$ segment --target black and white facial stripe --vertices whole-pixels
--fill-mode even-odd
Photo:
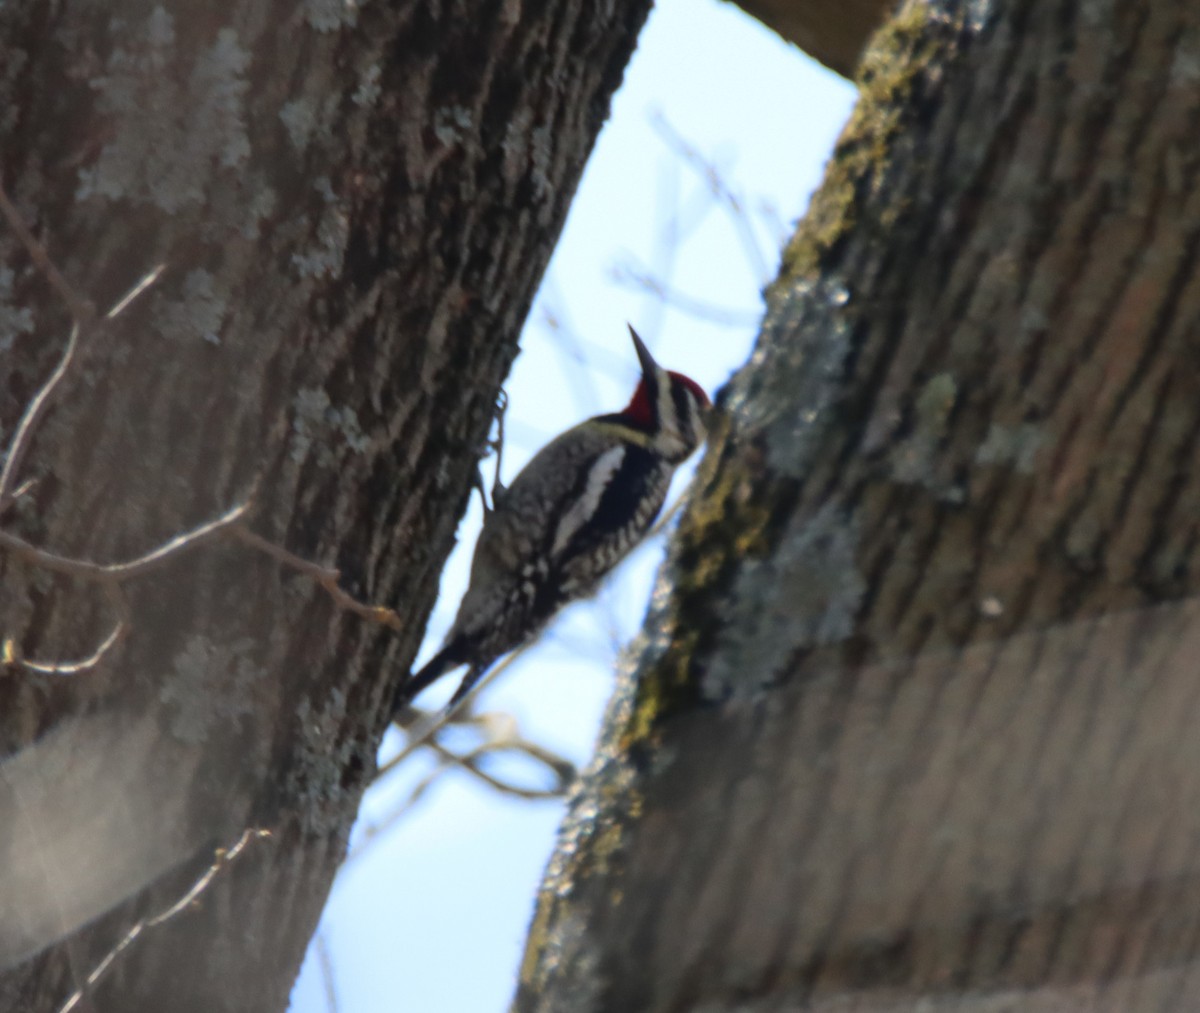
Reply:
[[[643,380],[640,390],[644,392],[648,417],[644,422],[644,427],[659,452],[672,463],[682,462],[704,439],[703,412],[708,400],[691,381],[679,374],[672,373],[659,366],[631,326],[630,331],[643,371]]]

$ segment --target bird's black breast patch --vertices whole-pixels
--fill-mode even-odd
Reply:
[[[639,538],[652,524],[662,505],[668,473],[662,461],[658,456],[635,444],[626,444],[623,458],[604,489],[591,516],[574,534],[559,560],[562,565],[569,565],[572,560],[612,548],[617,554],[603,570],[607,570],[624,552],[624,548]]]

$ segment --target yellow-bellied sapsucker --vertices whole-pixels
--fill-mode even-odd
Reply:
[[[449,705],[462,698],[497,658],[533,638],[562,606],[586,595],[647,533],[662,507],[674,470],[703,442],[709,399],[701,387],[687,376],[660,368],[631,326],[631,335],[644,373],[630,403],[623,411],[591,418],[555,438],[532,458],[508,488],[496,494],[475,548],[467,591],[442,648],[423,668],[399,686],[395,700],[396,712],[447,671],[465,664],[469,667]]]

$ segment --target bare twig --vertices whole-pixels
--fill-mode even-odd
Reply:
[[[28,481],[15,491],[11,491],[33,432],[49,404],[56,389],[66,374],[73,360],[83,329],[89,321],[76,316],[70,331],[67,344],[56,368],[29,404],[19,423],[8,452],[3,470],[0,474],[0,516],[34,481]],[[106,321],[112,321],[156,281],[166,265],[159,265],[140,279],[130,290],[115,303],[105,316]],[[35,245],[29,249],[32,257],[38,262],[38,257],[45,258],[45,253],[30,234],[27,241]],[[8,201],[0,187],[0,204]],[[82,302],[76,296],[75,303],[91,306]],[[65,281],[58,275],[59,282],[65,286]],[[33,252],[35,248],[40,252],[36,257]],[[8,203],[7,208],[16,213]]]
[[[436,742],[432,743],[434,749],[444,761],[466,769],[498,792],[527,800],[541,800],[562,797],[575,779],[577,772],[573,764],[549,750],[523,738],[513,738],[484,743],[464,754],[457,754]],[[555,785],[547,788],[528,788],[500,779],[483,768],[480,762],[489,756],[504,752],[514,752],[524,755],[547,768],[554,775]]]
[[[761,319],[761,312],[722,306],[674,290],[631,262],[615,264],[611,272],[613,280],[628,287],[648,293],[660,301],[696,318],[723,325],[736,326],[755,324]]]
[[[485,486],[481,459],[474,472],[473,485],[479,495],[485,516],[495,509],[498,498],[504,491],[501,473],[503,446],[505,439],[505,416],[508,405],[508,394],[501,388],[497,394],[494,413],[494,418],[497,428],[497,436],[487,441],[485,448],[495,454],[493,483],[490,493]]]
[[[96,312],[93,304],[80,296],[76,288],[66,280],[13,204],[4,188],[0,184],[0,212],[20,240],[37,269],[43,274],[66,305],[73,320],[66,346],[57,366],[46,382],[30,402],[19,424],[8,452],[4,468],[0,475],[0,514],[4,513],[20,493],[12,493],[12,487],[32,434],[56,389],[69,369],[79,342],[95,321]],[[140,279],[105,315],[105,321],[113,320],[157,280],[165,265],[159,265]]]
[[[111,648],[124,638],[129,628],[119,620],[108,635],[92,653],[86,657],[73,662],[41,662],[22,656],[15,642],[11,637],[4,639],[0,661],[4,664],[19,666],[39,674],[56,675],[74,675],[95,668]]]
[[[438,760],[437,767],[416,784],[402,803],[379,822],[366,825],[361,839],[348,856],[348,862],[360,856],[375,840],[398,822],[446,771],[455,767],[465,770],[498,792],[527,800],[558,798],[564,796],[577,775],[575,765],[565,758],[523,737],[513,717],[491,713],[476,715],[465,710],[465,705],[509,667],[528,648],[527,644],[495,666],[467,695],[452,706],[433,714],[410,706],[397,717],[397,722],[406,732],[408,740],[400,751],[378,770],[375,779],[377,784],[422,747],[428,747]],[[509,782],[486,770],[484,763],[489,756],[505,752],[520,753],[549,770],[555,783],[548,788],[531,788]],[[439,742],[437,736],[450,725],[470,726],[480,730],[487,738],[465,753],[458,753]]]
[[[37,268],[46,278],[66,305],[76,324],[82,328],[92,321],[96,316],[95,306],[80,297],[76,289],[63,277],[43,246],[33,234],[12,202],[2,184],[0,184],[0,212],[20,240]]]
[[[141,576],[163,566],[174,558],[202,545],[225,533],[250,508],[248,501],[232,509],[217,519],[171,539],[150,552],[129,561],[111,564],[100,564],[87,560],[65,556],[39,548],[11,533],[0,530],[0,548],[5,548],[18,558],[46,570],[101,585],[119,618],[112,630],[91,654],[80,660],[68,662],[42,662],[24,657],[12,637],[4,638],[0,651],[0,663],[19,666],[43,674],[73,675],[94,668],[110,650],[127,635],[132,623],[129,606],[120,584],[126,581]]]
[[[772,274],[763,256],[753,229],[753,225],[742,198],[727,184],[719,168],[677,133],[664,116],[659,112],[651,116],[651,124],[666,144],[700,175],[714,196],[725,206],[738,233],[745,253],[762,285],[768,284]]]
[[[158,265],[145,274],[133,287],[114,303],[105,315],[105,320],[110,321],[114,320],[151,286],[155,283],[165,269],[166,263]]]
[[[0,640],[0,663],[18,665],[37,672],[51,674],[75,674],[93,667],[127,634],[132,622],[121,584],[159,568],[189,550],[228,534],[285,565],[314,579],[333,599],[338,607],[397,630],[403,628],[400,618],[392,609],[362,604],[339,587],[339,572],[310,562],[251,532],[240,520],[249,508],[250,499],[214,520],[173,538],[146,554],[123,563],[100,564],[42,549],[12,533],[0,531],[0,547],[29,563],[52,572],[102,585],[119,616],[114,628],[88,657],[72,662],[41,662],[24,658],[12,637]],[[12,490],[32,435],[73,360],[78,345],[95,323],[95,309],[63,276],[0,185],[0,212],[18,237],[34,263],[68,307],[73,320],[67,344],[53,372],[28,405],[17,428],[0,475],[0,515],[33,484],[31,480]],[[114,320],[156,281],[166,266],[160,264],[146,274],[106,312],[103,323]]]
[[[324,932],[318,931],[316,935],[316,949],[324,988],[327,1007],[329,1013],[339,1013],[339,1004],[334,969],[334,964]]]
[[[572,387],[576,404],[586,406],[589,413],[596,414],[600,408],[600,399],[596,381],[596,371],[593,364],[594,356],[588,349],[588,344],[573,324],[566,306],[566,301],[559,293],[554,277],[547,277],[543,283],[544,293],[540,296],[543,322],[553,339],[553,346],[562,361],[562,369],[565,380]]]
[[[250,506],[249,502],[244,502],[216,519],[171,539],[149,552],[132,560],[110,564],[100,564],[87,560],[69,557],[39,548],[12,533],[0,531],[0,547],[7,549],[19,558],[43,569],[97,583],[117,583],[141,576],[164,565],[173,558],[210,541],[223,534],[238,521]]]
[[[408,736],[408,741],[400,752],[380,768],[375,777],[382,777],[398,766],[414,752],[427,744],[449,724],[455,723],[460,713],[464,714],[464,720],[458,723],[474,723],[478,720],[465,714],[467,704],[471,701],[515,662],[530,645],[526,645],[510,654],[494,667],[466,694],[453,704],[432,715],[411,707],[397,719]],[[412,719],[406,724],[406,718]]]
[[[15,491],[11,490],[33,432],[57,388],[70,367],[83,330],[90,320],[76,316],[69,335],[67,344],[57,366],[40,390],[31,400],[15,432],[0,478],[0,515],[35,481],[30,479]],[[159,265],[140,279],[127,293],[118,300],[105,316],[106,321],[112,321],[156,281],[166,265]],[[39,257],[45,258],[45,252],[30,234],[27,242],[35,244],[29,250],[36,263]],[[0,187],[0,203],[6,202],[7,198]],[[81,305],[91,306],[76,297],[75,301]],[[65,285],[65,281],[58,274],[59,282]],[[7,208],[16,213],[8,203]],[[34,249],[39,251],[35,257]]]
[[[415,785],[403,802],[379,821],[367,824],[360,839],[348,856],[347,864],[362,855],[372,844],[405,816],[421,799],[430,787],[447,771],[456,767],[465,770],[500,793],[527,800],[545,800],[564,796],[577,776],[576,768],[569,760],[521,736],[514,720],[505,715],[503,721],[497,721],[499,715],[490,714],[478,716],[465,715],[458,723],[484,728],[499,726],[499,732],[465,753],[456,753],[431,737],[423,740],[439,760],[436,767]],[[553,786],[545,788],[531,788],[505,781],[486,770],[483,765],[488,756],[506,752],[520,753],[549,770],[554,780]],[[410,752],[406,751],[379,771],[376,780],[395,768]],[[413,710],[414,721],[427,715]]]
[[[401,630],[403,625],[399,615],[391,608],[364,604],[345,592],[339,585],[340,572],[309,561],[254,533],[243,524],[234,524],[229,533],[239,541],[267,555],[289,568],[310,577],[324,589],[339,607],[368,620],[382,624],[394,630]]]
[[[25,481],[11,493],[11,500],[15,501],[19,499],[34,488],[38,482],[38,478],[30,478]]]
[[[103,586],[118,615],[117,624],[96,650],[86,658],[72,662],[39,662],[23,657],[13,638],[6,638],[0,648],[0,662],[16,665],[44,674],[77,674],[95,666],[107,652],[127,634],[132,624],[127,602],[120,588],[124,582],[156,570],[181,555],[221,537],[229,536],[316,581],[330,596],[338,607],[395,630],[402,629],[402,621],[394,609],[363,604],[342,590],[338,583],[339,573],[306,560],[250,531],[241,520],[252,504],[247,500],[214,520],[173,538],[146,554],[125,562],[105,564],[65,556],[39,548],[13,534],[0,530],[0,546],[34,566]]]
[[[21,655],[19,647],[12,638],[6,638],[0,648],[0,664],[17,665],[41,674],[56,675],[74,675],[94,668],[113,647],[125,638],[132,626],[132,619],[127,598],[118,583],[113,582],[104,585],[106,596],[117,615],[117,620],[112,630],[89,656],[73,662],[39,662]]]
[[[194,903],[209,886],[216,876],[233,862],[252,841],[268,838],[272,835],[268,829],[246,829],[228,850],[221,848],[216,851],[213,862],[182,896],[167,908],[156,915],[139,920],[105,956],[95,965],[82,986],[75,991],[59,1009],[59,1013],[68,1013],[78,1005],[109,969],[115,959],[147,929],[156,927],[174,918]]]
[[[57,366],[45,383],[30,402],[18,425],[7,455],[3,470],[0,474],[0,514],[4,513],[19,494],[10,492],[28,444],[29,438],[49,403],[52,394],[67,372],[77,347],[80,325],[76,322],[71,328],[67,344]]]

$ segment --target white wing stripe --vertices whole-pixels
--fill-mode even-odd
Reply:
[[[596,512],[602,495],[622,463],[626,450],[625,445],[618,445],[606,451],[596,459],[589,474],[584,492],[559,521],[552,546],[552,556],[557,557],[566,547],[574,536]]]

